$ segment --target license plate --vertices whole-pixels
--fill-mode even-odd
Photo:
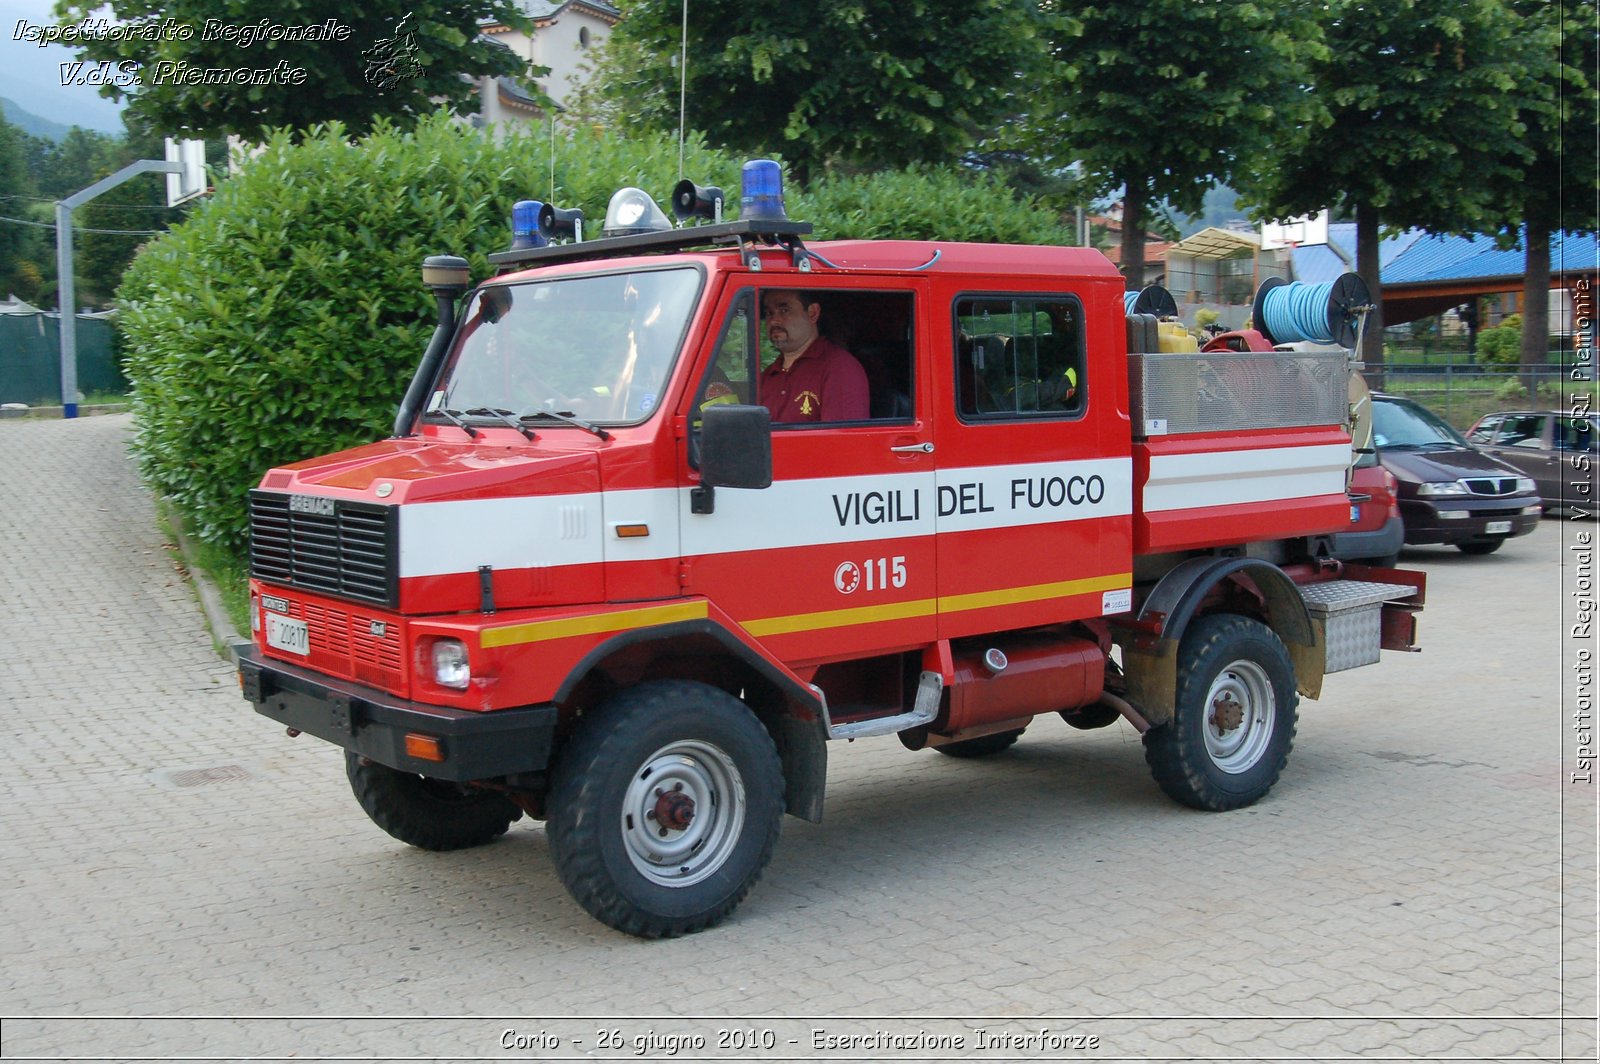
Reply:
[[[1492,521],[1486,523],[1484,530],[1485,534],[1509,534],[1512,530],[1512,522],[1508,520]]]
[[[284,617],[269,613],[266,617],[266,641],[269,647],[300,655],[309,655],[309,629],[306,621]]]

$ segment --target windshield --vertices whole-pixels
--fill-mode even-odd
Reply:
[[[1436,415],[1422,407],[1409,402],[1390,399],[1374,399],[1372,406],[1374,431],[1373,443],[1379,448],[1414,448],[1436,446],[1465,446],[1465,441],[1448,424]]]
[[[647,419],[657,406],[700,289],[701,272],[691,267],[567,278],[507,285],[490,284],[476,291],[464,311],[447,373],[428,405],[429,416],[447,421],[450,416],[478,422],[567,414],[594,424],[634,424]]]

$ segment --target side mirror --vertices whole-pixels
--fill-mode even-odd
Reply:
[[[701,414],[699,450],[700,485],[691,491],[691,513],[708,514],[715,512],[715,487],[762,489],[772,484],[771,416],[765,406],[720,404],[705,408]]]

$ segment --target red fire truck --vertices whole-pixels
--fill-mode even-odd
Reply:
[[[906,747],[971,758],[1005,751],[1041,713],[1090,729],[1125,720],[1140,732],[1155,782],[1181,804],[1221,811],[1258,801],[1277,781],[1292,745],[1299,696],[1318,697],[1326,674],[1414,648],[1423,574],[1329,561],[1326,538],[1351,522],[1349,352],[1198,351],[1162,319],[1174,308],[1159,289],[1125,297],[1122,276],[1094,249],[905,241],[811,243],[752,163],[739,219],[672,228],[637,189],[618,193],[601,239],[551,243],[524,224],[512,249],[488,257],[500,272],[467,293],[467,262],[441,255],[423,265],[441,316],[388,440],[268,471],[251,495],[251,645],[240,649],[241,686],[260,714],[343,747],[354,795],[374,822],[404,843],[441,851],[491,842],[524,813],[543,820],[562,882],[595,918],[635,936],[670,936],[709,927],[735,909],[769,861],[783,813],[821,820],[829,740],[896,735]],[[761,400],[763,294],[802,292],[822,332],[862,365],[871,409],[847,421],[775,422]],[[557,240],[582,222],[544,205],[541,231]],[[684,183],[685,214],[705,213],[709,193]]]

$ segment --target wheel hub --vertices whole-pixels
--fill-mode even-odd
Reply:
[[[662,828],[661,832],[664,836],[668,830],[682,831],[688,828],[695,815],[696,805],[693,798],[683,793],[681,782],[671,791],[658,789],[656,793],[657,800],[650,817]]]
[[[1211,722],[1221,735],[1229,733],[1240,727],[1244,719],[1244,706],[1230,694],[1224,694],[1214,700]]]

